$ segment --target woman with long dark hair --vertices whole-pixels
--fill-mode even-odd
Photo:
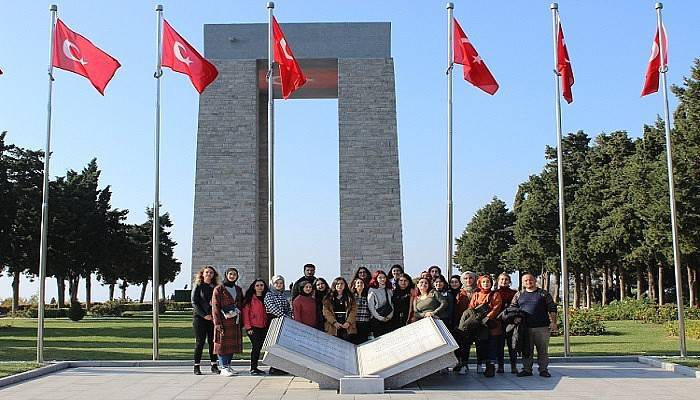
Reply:
[[[444,300],[431,286],[431,280],[425,277],[419,279],[417,285],[418,291],[413,301],[414,320],[418,320],[424,318],[437,318],[442,309],[447,306]]]
[[[392,330],[394,330],[407,325],[410,321],[412,306],[412,301],[415,287],[411,278],[409,275],[404,273],[397,278],[397,285],[392,294],[392,303],[394,307],[394,313],[392,319]]]
[[[363,280],[365,282],[365,286],[369,288],[369,284],[371,279],[371,273],[369,269],[363,266],[360,266],[356,271],[353,277],[352,281],[359,278]]]
[[[226,270],[222,284],[216,287],[213,292],[212,299],[212,312],[215,329],[214,340],[214,350],[218,356],[221,369],[220,375],[225,376],[231,376],[238,374],[230,365],[232,358],[235,353],[242,353],[242,336],[240,320],[240,309],[242,305],[243,296],[242,289],[236,283],[240,274],[236,268],[231,267]]]
[[[320,277],[315,280],[313,284],[315,289],[314,293],[314,297],[316,304],[316,311],[317,319],[316,328],[322,331],[325,331],[325,318],[323,314],[323,301],[326,296],[330,293],[330,289],[327,281],[323,278]]]
[[[380,337],[391,330],[391,321],[394,310],[391,301],[394,290],[387,286],[391,285],[385,272],[381,270],[377,270],[370,282],[370,286],[367,297],[369,309],[371,316],[370,325],[374,338]]]
[[[454,325],[453,321],[454,305],[454,298],[451,291],[449,289],[448,284],[444,276],[440,275],[433,280],[433,286],[436,292],[442,297],[445,304],[438,315],[438,318],[442,320],[446,326],[451,332]]]
[[[211,363],[211,371],[216,374],[220,372],[217,366],[217,356],[214,350],[214,326],[212,312],[212,297],[214,289],[218,284],[218,272],[211,266],[203,266],[197,274],[191,296],[191,301],[193,308],[193,326],[195,337],[194,364],[194,375],[201,375],[200,364],[205,342],[208,342],[208,350]]]
[[[371,315],[369,310],[367,297],[368,293],[368,289],[362,279],[358,278],[352,281],[350,290],[354,297],[357,307],[356,319],[357,333],[352,338],[353,343],[357,345],[367,342],[370,331],[370,323]]]
[[[258,368],[260,354],[269,326],[269,322],[265,308],[264,302],[264,298],[269,290],[266,282],[261,279],[256,279],[251,284],[245,294],[243,301],[243,325],[250,339],[252,347],[251,352],[251,362],[250,371],[251,375],[264,375],[264,372]]]
[[[338,276],[333,282],[331,286],[331,291],[324,301],[323,313],[326,320],[326,332],[331,335],[350,341],[350,336],[357,333],[356,318],[357,308],[355,300],[348,287],[346,279]]]
[[[389,271],[390,283],[392,288],[396,290],[398,278],[402,275],[404,274],[404,270],[402,266],[399,264],[394,264]]]

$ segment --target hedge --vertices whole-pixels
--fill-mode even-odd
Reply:
[[[569,316],[569,334],[572,336],[592,336],[603,335],[607,333],[605,326],[601,317],[590,310],[586,309],[570,309]],[[557,314],[558,327],[558,331],[554,336],[559,336],[563,334],[563,326],[561,308]]]
[[[629,320],[634,320],[649,323],[655,323],[660,324],[677,320],[677,309],[675,304],[667,304],[660,306],[646,298],[641,300],[631,299],[627,299],[620,301],[616,300],[605,306],[597,306],[591,309],[593,313],[599,316],[604,320],[612,321]],[[684,312],[685,318],[691,320],[700,320],[700,309],[685,307]]]
[[[700,340],[700,320],[686,320],[685,323],[685,327],[686,337],[694,339]],[[671,336],[678,336],[679,333],[678,324],[677,322],[670,322],[666,324],[666,329],[670,337]]]

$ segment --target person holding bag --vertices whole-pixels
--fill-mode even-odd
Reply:
[[[350,342],[352,336],[357,333],[356,319],[357,309],[356,303],[353,296],[348,287],[346,279],[338,276],[333,282],[331,286],[331,291],[327,297],[323,300],[323,312],[326,322],[326,333]]]
[[[370,326],[373,333],[373,337],[377,338],[391,330],[392,326],[391,322],[394,310],[391,300],[392,300],[393,290],[388,287],[389,281],[385,272],[377,270],[370,282],[370,286],[367,298],[369,310],[371,315]]]
[[[469,308],[478,312],[482,311],[486,313],[481,322],[489,330],[483,337],[479,337],[477,341],[477,357],[481,356],[482,360],[477,360],[477,362],[484,361],[486,365],[484,376],[489,377],[495,376],[496,348],[497,337],[502,333],[501,324],[497,317],[501,310],[502,305],[502,301],[499,293],[491,290],[493,283],[491,276],[487,275],[483,275],[476,281],[479,291],[474,293],[470,302]]]
[[[243,342],[241,325],[239,319],[239,310],[242,304],[243,296],[242,289],[236,283],[239,277],[238,270],[232,267],[226,270],[222,284],[216,287],[213,292],[212,299],[212,314],[215,328],[214,337],[214,351],[218,356],[221,369],[220,375],[229,377],[238,374],[230,365],[234,353],[243,353],[242,342]]]

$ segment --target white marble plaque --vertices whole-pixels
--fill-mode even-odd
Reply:
[[[280,332],[277,344],[288,350],[293,351],[322,363],[342,370],[354,375],[358,373],[355,345],[319,330],[307,326],[291,319],[285,319]]]
[[[376,339],[358,346],[357,351],[358,363],[361,375],[371,375],[394,366],[446,345],[442,335],[434,322],[426,318],[384,335]]]

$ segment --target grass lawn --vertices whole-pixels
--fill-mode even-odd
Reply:
[[[44,336],[45,360],[147,360],[152,358],[152,336],[151,317],[149,313],[128,318],[86,318],[78,322],[74,322],[66,318],[46,319]],[[36,345],[37,323],[36,319],[19,319],[3,318],[0,322],[0,361],[23,361],[36,359]],[[160,317],[160,353],[162,359],[192,359],[194,341],[191,313],[167,313]],[[249,358],[250,344],[247,337],[244,333],[244,358]],[[204,359],[208,357],[205,348]]]
[[[678,337],[668,337],[664,324],[657,324],[643,323],[636,321],[604,321],[608,334],[600,336],[570,336],[571,355],[652,355],[665,355],[670,356],[679,355]],[[563,337],[552,337],[550,348],[550,355],[559,356],[563,355]],[[700,340],[687,338],[686,343],[687,350],[690,355],[700,355]]]
[[[151,317],[147,312],[133,317],[108,319],[87,318],[79,322],[74,322],[67,319],[46,319],[45,336],[45,360],[136,360],[151,359]],[[609,333],[602,336],[571,337],[571,350],[573,355],[654,355],[671,356],[678,355],[678,339],[668,336],[663,325],[648,324],[632,321],[610,321],[605,323]],[[3,318],[0,322],[0,361],[23,361],[34,360],[36,356],[36,320]],[[193,344],[191,316],[188,312],[168,313],[160,317],[161,359],[192,359]],[[555,356],[563,354],[562,337],[555,337],[551,339],[550,353]],[[687,348],[690,355],[700,355],[700,340],[687,339]],[[248,338],[244,335],[244,358],[248,358],[250,349]]]
[[[0,363],[0,378],[19,373],[27,371],[38,367],[38,364],[31,362],[12,362],[8,363]]]

